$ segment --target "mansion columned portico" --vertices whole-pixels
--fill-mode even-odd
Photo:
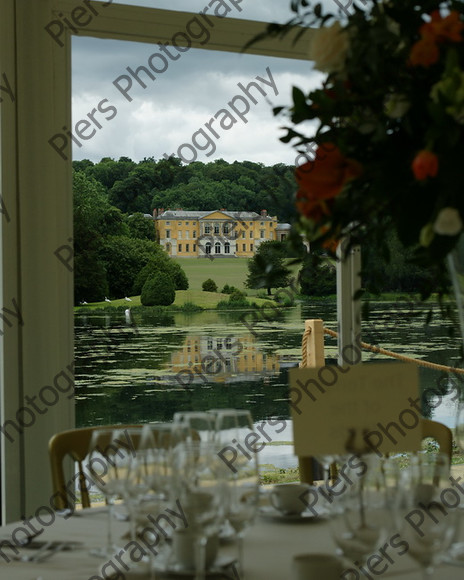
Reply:
[[[160,244],[171,257],[252,257],[261,244],[266,241],[284,239],[289,228],[288,224],[277,224],[277,218],[268,216],[266,210],[262,210],[260,214],[253,212],[239,212],[223,210],[204,211],[162,210],[154,210],[155,226]]]

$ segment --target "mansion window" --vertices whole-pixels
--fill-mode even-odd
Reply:
[[[186,231],[185,234],[185,238],[188,239],[189,239],[189,234],[190,236],[189,231]]]
[[[250,244],[250,251],[253,251],[253,244]]]
[[[178,247],[178,251],[181,252],[182,252],[182,244],[179,244]]]
[[[189,244],[186,244],[186,252],[189,252]]]
[[[170,238],[170,230],[166,230],[166,238]]]
[[[182,222],[180,220],[178,223],[178,226],[182,226]]]
[[[166,226],[170,226],[170,221],[166,221]]]
[[[245,239],[246,236],[246,232],[244,231],[242,231],[242,239]]]
[[[224,251],[225,254],[230,254],[230,245],[227,241],[225,244]]]
[[[242,251],[245,252],[246,250],[246,244],[242,244]]]
[[[221,252],[221,246],[219,242],[216,242],[215,245],[215,252],[216,254],[220,254]]]
[[[196,244],[193,244],[193,252],[197,251],[196,250]]]
[[[214,227],[214,234],[218,234],[220,233],[220,229],[219,224],[215,224]]]
[[[224,224],[223,229],[223,233],[225,234],[229,234],[229,224]]]
[[[196,231],[193,231],[193,238],[196,238]]]
[[[264,238],[265,236],[265,232],[266,231],[262,230],[260,232],[260,238]]]
[[[205,225],[204,230],[205,234],[210,234],[211,232],[211,226],[209,225]]]
[[[253,231],[250,231],[250,239],[253,239]]]
[[[178,239],[182,239],[182,231],[179,231],[178,234]]]
[[[211,254],[212,245],[211,242],[207,242],[205,246],[205,253],[207,254]]]

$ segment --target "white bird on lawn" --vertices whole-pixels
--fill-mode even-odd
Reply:
[[[130,297],[129,299],[126,295],[125,300],[125,301],[129,301],[128,302],[132,301]]]
[[[105,302],[111,302],[111,300],[106,297],[105,298]]]

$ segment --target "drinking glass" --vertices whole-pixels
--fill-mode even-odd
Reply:
[[[453,489],[450,484],[449,475],[449,461],[447,455],[440,453],[419,452],[411,455],[410,462],[402,471],[401,488],[401,501],[399,505],[399,521],[401,525],[399,530],[402,537],[409,545],[409,555],[415,559],[421,567],[424,580],[433,577],[435,565],[439,557],[449,549],[455,535],[459,500],[456,505]]]
[[[113,509],[116,499],[124,495],[127,476],[131,459],[135,454],[135,446],[127,430],[97,429],[93,432],[89,447],[89,468],[90,476],[98,488],[105,496],[108,506],[108,517],[107,544],[105,548],[91,550],[92,555],[107,558],[111,557],[117,548],[114,543],[112,533],[112,527]]]
[[[225,516],[226,520],[236,533],[238,542],[238,557],[240,576],[244,580],[243,551],[244,537],[247,530],[254,523],[259,503],[259,482],[258,449],[256,443],[260,437],[255,433],[251,413],[245,410],[226,409],[210,411],[216,415],[216,431],[215,438],[219,446],[219,456],[222,462],[227,495]]]
[[[347,467],[344,478],[347,486],[341,495],[334,496],[330,510],[332,516],[329,521],[332,536],[337,546],[337,553],[358,564],[365,561],[368,555],[376,551],[394,527],[392,505],[397,487],[395,477],[386,477],[385,462],[374,454],[359,455],[356,467]]]
[[[183,411],[185,412],[175,412],[173,419],[174,424],[183,428],[186,424],[190,430],[187,437],[187,440],[192,440],[199,437],[203,441],[211,441],[214,439],[215,429],[215,425],[214,416],[209,412]]]
[[[177,499],[182,506],[187,520],[189,529],[195,538],[195,580],[205,580],[205,549],[209,537],[218,534],[219,528],[224,516],[224,501],[225,497],[223,475],[224,471],[217,453],[218,448],[215,443],[208,441],[186,441],[177,445],[173,452],[173,475],[171,492]]]

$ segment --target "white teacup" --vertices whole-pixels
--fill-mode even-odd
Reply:
[[[273,488],[270,494],[270,500],[273,507],[284,514],[300,514],[307,508],[307,498],[305,498],[305,494],[310,488],[309,484],[297,483],[287,483],[285,484],[276,484]]]
[[[172,554],[170,559],[173,565],[179,569],[188,570],[195,570],[195,552],[196,534],[189,530],[176,530],[172,537]],[[216,559],[219,546],[219,536],[216,534],[208,537],[205,552],[205,568],[209,569]]]
[[[341,559],[331,554],[316,553],[314,554],[301,554],[294,556],[292,564],[292,580],[339,580],[346,567]]]

